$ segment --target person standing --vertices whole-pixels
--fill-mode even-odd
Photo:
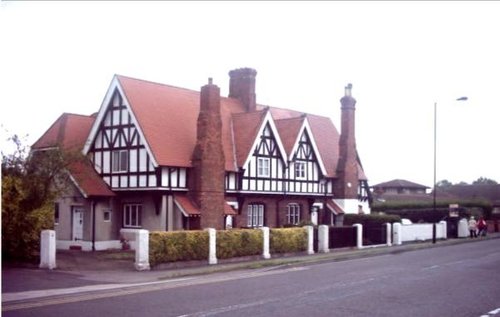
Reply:
[[[468,222],[468,225],[470,234],[470,238],[477,238],[477,231],[476,233],[477,227],[477,223],[474,217],[475,216],[471,216]]]
[[[487,226],[486,222],[483,217],[480,217],[480,218],[477,224],[478,232],[478,236],[486,236],[487,230]]]

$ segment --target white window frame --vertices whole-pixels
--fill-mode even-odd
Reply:
[[[269,177],[270,175],[270,158],[262,157],[258,157],[257,160],[257,176],[260,177]]]
[[[249,204],[247,210],[248,208],[247,219],[247,227],[255,228],[258,227],[263,227],[264,225],[264,205],[262,204]]]
[[[295,178],[298,179],[306,179],[306,162],[304,161],[296,161],[295,164]]]
[[[297,225],[300,223],[300,219],[301,207],[299,204],[295,203],[291,203],[287,205],[287,222],[288,224]]]
[[[128,168],[129,159],[128,150],[117,150],[112,152],[112,172],[126,172]]]
[[[126,228],[141,228],[142,226],[142,205],[140,204],[133,203],[123,204],[123,227]]]

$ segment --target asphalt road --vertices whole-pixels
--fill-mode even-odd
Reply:
[[[156,316],[451,316],[500,316],[500,240],[494,239],[479,242],[440,247],[338,262],[332,262],[302,266],[288,266],[247,271],[242,271],[179,279],[132,288],[41,301],[38,307],[19,308],[15,310],[3,311],[3,316]]]

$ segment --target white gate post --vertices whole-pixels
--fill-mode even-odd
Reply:
[[[217,264],[216,249],[216,230],[213,228],[206,228],[208,229],[204,229],[208,232],[209,236],[209,252],[208,263],[209,265],[213,265]]]
[[[357,236],[357,248],[359,249],[363,248],[363,228],[362,224],[353,224],[354,228],[355,226],[357,230],[356,238]]]
[[[392,244],[392,231],[391,233],[392,227],[390,223],[386,223],[386,240],[387,246],[391,246]]]
[[[446,239],[447,239],[447,222],[443,220],[444,221],[440,221],[441,226],[441,230],[443,230],[443,234],[441,238]]]
[[[308,243],[307,254],[312,255],[310,254],[314,254],[314,231],[313,226],[304,226],[305,230],[306,228],[308,239]]]
[[[56,234],[54,230],[43,230],[40,235],[40,261],[39,268],[43,268],[52,269],[56,268]]]
[[[402,243],[402,227],[401,223],[393,223],[393,243],[396,245],[401,245]]]
[[[135,232],[135,268],[139,271],[150,270],[149,257],[149,230],[140,229]]]
[[[326,225],[320,225],[318,228],[318,252],[321,253],[327,253],[330,251],[329,248],[329,227]]]
[[[467,219],[463,218],[462,220],[461,218],[458,224],[458,238],[465,238],[469,236],[468,223]]]
[[[262,230],[263,236],[263,250],[262,257],[265,259],[270,259],[271,257],[270,253],[269,249],[270,251],[269,245],[270,247],[270,240],[269,242],[270,236],[270,232],[269,227],[261,227],[260,229]]]

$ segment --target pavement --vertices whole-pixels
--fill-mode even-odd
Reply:
[[[305,254],[281,257],[264,260],[230,261],[215,265],[208,265],[206,261],[172,264],[166,270],[165,267],[148,271],[136,271],[134,267],[134,251],[99,251],[93,252],[71,251],[57,251],[56,260],[57,269],[52,270],[40,269],[35,265],[14,266],[2,264],[2,311],[7,306],[42,299],[118,289],[161,283],[174,279],[183,277],[227,272],[239,270],[252,270],[260,268],[276,266],[297,266],[329,261],[340,261],[386,254],[394,254],[422,249],[446,246],[464,243],[474,243],[488,239],[500,239],[500,233],[489,233],[487,237],[438,240],[435,245],[431,241],[407,243],[399,246],[389,246],[365,247],[361,249],[352,248],[334,249],[327,253],[309,255]]]

